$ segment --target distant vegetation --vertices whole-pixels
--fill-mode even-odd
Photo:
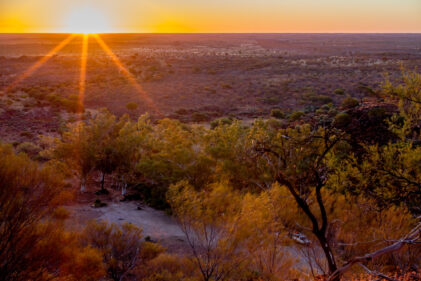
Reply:
[[[7,280],[293,280],[309,278],[320,280],[341,280],[383,278],[388,275],[389,280],[415,280],[420,277],[421,251],[420,244],[421,164],[421,75],[408,71],[399,82],[384,81],[379,102],[397,105],[392,113],[379,107],[359,108],[359,100],[347,97],[338,110],[330,103],[331,99],[322,95],[308,95],[308,99],[319,106],[318,112],[292,111],[288,115],[277,109],[270,111],[270,120],[256,119],[248,126],[235,119],[223,118],[213,121],[209,129],[195,124],[189,125],[173,119],[164,119],[153,122],[147,114],[134,121],[127,115],[117,117],[105,109],[85,120],[69,123],[58,137],[45,137],[42,147],[24,142],[15,147],[5,144],[0,146],[0,280]],[[120,227],[102,222],[91,222],[81,232],[69,232],[63,225],[69,213],[59,205],[71,200],[76,192],[83,192],[97,175],[99,180],[96,186],[102,194],[111,189],[120,190],[123,196],[136,195],[153,206],[168,210],[177,218],[192,251],[190,256],[178,257],[168,253],[157,243],[143,240],[141,229],[127,223]],[[198,122],[210,121],[208,114],[196,113],[193,119]],[[77,179],[78,191],[65,185]],[[309,277],[299,270],[304,263]],[[295,253],[301,253],[303,259],[299,262]],[[126,108],[137,109],[131,102]]]

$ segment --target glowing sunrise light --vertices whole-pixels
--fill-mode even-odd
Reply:
[[[92,7],[85,7],[72,10],[65,19],[63,32],[88,34],[112,32],[112,31],[104,14],[102,14],[99,10]]]

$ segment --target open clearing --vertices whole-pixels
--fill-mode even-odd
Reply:
[[[153,209],[147,206],[141,206],[141,210],[138,210],[139,203],[134,202],[109,202],[106,207],[96,208],[86,204],[79,204],[65,207],[71,212],[68,222],[68,226],[75,229],[80,229],[84,227],[89,220],[102,220],[121,225],[126,222],[133,224],[143,229],[144,238],[148,236],[154,241],[160,242],[164,246],[171,252],[178,253],[185,253],[188,249],[183,233],[175,220],[164,212]]]

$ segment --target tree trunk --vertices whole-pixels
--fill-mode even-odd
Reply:
[[[101,184],[101,190],[104,191],[105,190],[104,185],[105,178],[105,174],[103,171],[102,175]]]
[[[322,248],[328,264],[329,274],[330,277],[337,270],[337,266],[331,249],[326,238],[324,233],[323,233],[319,231],[314,233],[319,241],[320,244]],[[340,275],[333,277],[332,281],[339,281],[340,279]]]
[[[86,186],[86,179],[82,178],[80,184],[80,191],[82,194],[85,190]]]

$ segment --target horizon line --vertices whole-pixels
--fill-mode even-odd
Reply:
[[[93,34],[421,34],[421,31],[417,32],[368,32],[357,31],[353,32],[106,32],[90,33]],[[83,34],[85,33],[71,32],[0,32],[0,34]]]

